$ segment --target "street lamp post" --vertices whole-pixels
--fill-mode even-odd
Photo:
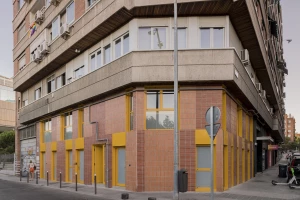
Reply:
[[[178,198],[178,44],[177,25],[177,0],[174,0],[174,185],[173,196],[173,200],[177,200]]]

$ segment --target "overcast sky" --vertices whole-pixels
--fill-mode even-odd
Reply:
[[[281,0],[282,7],[283,13],[283,25],[284,39],[292,39],[291,43],[284,42],[284,57],[287,63],[289,74],[286,78],[286,82],[287,86],[285,90],[287,98],[286,99],[286,112],[291,114],[295,117],[298,122],[296,125],[296,129],[300,132],[300,97],[296,94],[300,92],[300,67],[299,63],[300,55],[300,25],[299,21],[300,15],[299,11],[300,7],[300,0]],[[9,77],[13,77],[13,72],[12,51],[13,45],[12,22],[13,17],[12,1],[8,0],[3,0],[0,9],[1,16],[0,21],[1,26],[0,30],[0,74]]]
[[[10,0],[3,0],[1,1],[0,12],[1,13],[0,22],[1,26],[0,31],[0,75],[2,75],[8,77],[12,77],[13,75],[13,71],[12,52],[13,44],[12,23],[13,13],[12,5],[12,1]]]
[[[300,67],[299,63],[300,55],[300,25],[299,21],[300,15],[299,11],[300,7],[300,0],[281,0],[282,7],[283,13],[283,39],[292,39],[292,43],[284,42],[284,57],[287,63],[288,72],[288,76],[286,76],[286,89],[285,87],[286,97],[287,97],[285,102],[286,108],[286,113],[291,114],[295,117],[296,121],[296,132],[300,132],[300,95],[298,96],[300,92]]]

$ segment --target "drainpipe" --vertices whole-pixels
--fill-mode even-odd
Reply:
[[[106,162],[105,160],[106,164],[106,176],[105,174],[106,178],[106,185],[107,189],[109,187],[108,182],[108,170],[109,172],[108,163],[108,145],[109,141],[106,137],[106,139],[100,139],[98,138],[99,130],[99,123],[96,121],[91,121],[91,106],[93,105],[89,105],[89,123],[92,124],[96,124],[96,141],[100,142],[104,142],[105,143]]]

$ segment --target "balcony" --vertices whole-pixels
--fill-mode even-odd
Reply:
[[[60,110],[80,104],[85,103],[92,99],[96,98],[100,99],[112,91],[121,91],[124,87],[134,87],[135,85],[159,83],[169,84],[173,84],[173,51],[165,50],[161,51],[142,51],[132,52],[73,82],[54,92],[43,97],[20,110],[19,118],[21,123],[27,124],[41,118],[46,115],[58,113]],[[234,49],[209,49],[205,50],[183,50],[179,51],[179,80],[180,84],[186,82],[190,84],[205,82],[217,83],[219,85],[225,84],[229,91],[234,91],[234,96],[239,98],[246,105],[258,111],[259,115],[265,120],[269,127],[273,127],[273,120],[249,75]]]

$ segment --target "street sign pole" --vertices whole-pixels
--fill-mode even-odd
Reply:
[[[174,179],[173,200],[178,200],[179,196],[178,191],[178,44],[177,25],[177,0],[174,0]]]
[[[214,107],[212,106],[210,110],[210,130],[211,138],[210,136],[211,140],[211,200],[214,200],[214,148],[213,144],[214,140],[214,117],[213,113]]]

